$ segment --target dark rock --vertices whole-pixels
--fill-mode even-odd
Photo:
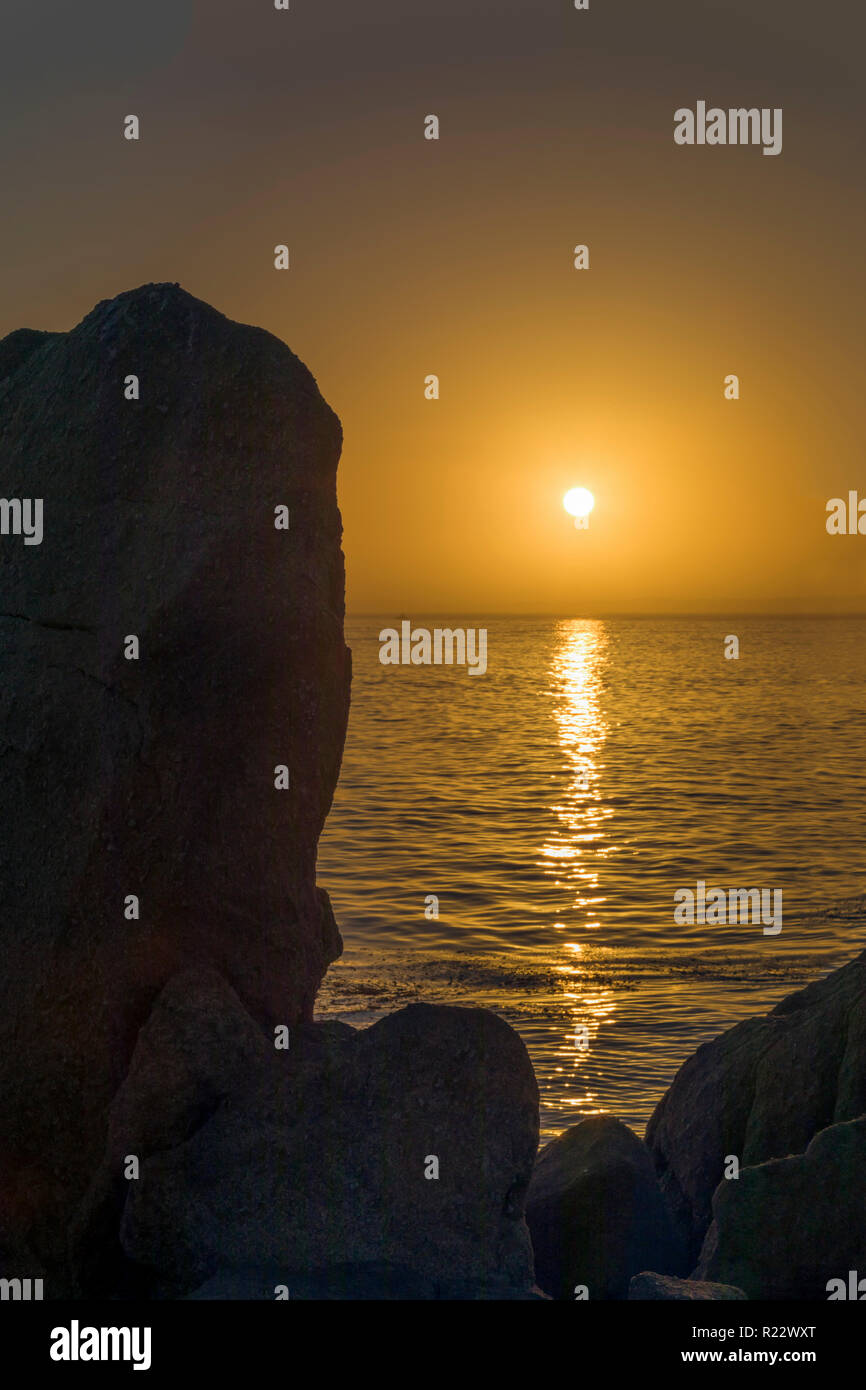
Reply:
[[[278,1297],[294,1301],[322,1300],[379,1301],[549,1301],[539,1289],[523,1291],[503,1283],[463,1283],[452,1281],[434,1281],[409,1268],[381,1263],[336,1266],[314,1271],[259,1269],[221,1270],[186,1298],[193,1301],[214,1300],[275,1301]]]
[[[586,1286],[590,1300],[627,1298],[630,1277],[649,1266],[666,1271],[681,1270],[683,1256],[658,1185],[650,1156],[641,1140],[627,1126],[610,1116],[588,1117],[548,1144],[538,1156],[527,1200],[527,1218],[535,1254],[536,1276],[541,1288],[558,1300],[574,1300],[576,1286]]]
[[[118,1165],[129,1152],[142,1157],[184,1141],[215,1111],[221,1101],[240,1092],[257,1070],[264,1069],[272,1058],[264,1034],[243,1007],[235,993],[215,971],[187,969],[174,976],[164,988],[139,1036],[127,1075],[113,1103],[110,1115],[108,1161]]]
[[[815,1136],[804,1153],[742,1169],[738,1179],[720,1182],[713,1198],[713,1219],[696,1272],[698,1278],[719,1279],[741,1286],[752,1299],[827,1300],[829,1280],[841,1279],[847,1284],[850,1270],[866,1277],[866,1116],[828,1127]]]
[[[842,968],[785,999],[768,1016],[745,1021],[702,1047],[684,1064],[650,1120],[646,1136],[662,1186],[689,1251],[689,1263],[694,1265],[710,1221],[712,1194],[723,1179],[727,1157],[736,1156],[742,1168],[804,1150],[814,1135],[832,1123],[855,1118],[866,1110],[866,957],[865,953]]]
[[[412,1270],[385,1264],[370,1263],[363,1265],[345,1265],[314,1271],[267,1269],[222,1269],[186,1298],[193,1301],[215,1300],[276,1301],[278,1288],[284,1300],[283,1288],[287,1289],[289,1301],[328,1300],[432,1300],[437,1298],[437,1284]]]
[[[6,383],[31,355],[39,349],[46,346],[62,335],[38,330],[25,329],[12,331],[0,341],[0,403],[7,390]]]
[[[747,1296],[741,1289],[725,1284],[666,1276],[652,1272],[644,1272],[633,1277],[629,1283],[628,1300],[698,1301],[743,1300]]]
[[[215,971],[190,969],[178,973],[166,984],[138,1038],[129,1071],[111,1107],[106,1156],[72,1222],[70,1233],[71,1260],[81,1292],[102,1297],[123,1288],[132,1295],[138,1284],[125,1260],[117,1237],[128,1184],[124,1169],[128,1156],[141,1159],[185,1141],[228,1099],[246,1089],[256,1075],[266,1069],[271,1058],[262,1033],[230,988]]]
[[[262,330],[234,323],[174,285],[149,285],[100,304],[70,333],[42,336],[23,331],[0,343],[0,459],[5,497],[44,499],[44,540],[39,546],[8,535],[2,545],[0,784],[5,826],[0,853],[0,1188],[39,1166],[41,1185],[62,1190],[38,1254],[59,1259],[65,1242],[63,1213],[84,1190],[104,1151],[107,1108],[127,1071],[137,1033],[165,982],[188,965],[213,967],[263,1027],[310,1020],[317,984],[342,947],[327,897],[315,885],[316,845],[337,778],[347,717],[350,665],[343,639],[343,569],[335,481],[342,431],[309,372],[285,345]],[[126,375],[140,376],[141,400],[124,400]],[[274,507],[290,507],[290,532],[274,529]],[[124,900],[139,895],[141,920],[124,920]],[[124,660],[124,638],[139,636],[140,660]],[[290,768],[289,791],[273,786],[278,763]]]
[[[129,1184],[120,1238],[127,1259],[155,1273],[154,1292],[162,1296],[187,1294],[220,1270],[236,1268],[321,1270],[374,1264],[411,1270],[436,1288],[463,1288],[462,1297],[528,1295],[533,1285],[532,1256],[523,1208],[538,1138],[538,1092],[525,1046],[510,1026],[486,1011],[414,1004],[349,1037],[343,1028],[317,1038],[307,1029],[287,1053],[274,1052],[270,1065],[183,1142],[144,1158],[140,1181]],[[432,1156],[438,1160],[439,1178],[424,1177]]]

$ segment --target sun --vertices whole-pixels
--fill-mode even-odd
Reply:
[[[568,491],[563,498],[563,506],[568,513],[575,517],[587,517],[595,505],[595,499],[590,491],[582,487],[576,487]]]

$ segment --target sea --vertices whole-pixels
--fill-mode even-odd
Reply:
[[[523,1037],[539,1080],[542,1135],[547,1140],[588,1114],[611,1113],[641,1132],[679,1067],[700,1044],[849,960],[866,946],[866,618],[856,617],[500,617],[396,614],[349,617],[345,635],[354,655],[351,712],[341,774],[319,848],[318,881],[330,894],[345,948],[320,990],[316,1014],[363,1028],[412,1001],[492,1009]],[[409,618],[413,627],[487,630],[487,670],[471,676],[466,665],[382,665],[379,634]],[[782,931],[766,933],[762,921],[676,921],[679,889],[696,893],[717,888],[781,890]]]

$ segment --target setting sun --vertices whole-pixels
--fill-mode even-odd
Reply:
[[[584,517],[589,515],[595,504],[595,499],[590,491],[582,487],[577,487],[568,491],[563,498],[563,506],[568,513],[575,517]]]

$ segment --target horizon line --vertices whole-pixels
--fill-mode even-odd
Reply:
[[[725,610],[668,611],[662,610],[614,610],[590,613],[566,613],[560,610],[554,611],[487,610],[488,617],[557,618],[578,618],[588,620],[600,620],[606,618],[730,618],[776,618],[781,619],[808,618],[845,619],[854,618],[866,618],[866,610],[843,612],[809,611]],[[448,615],[452,617],[477,617],[482,609],[456,611],[447,609],[419,609],[414,610],[417,617],[436,617]],[[373,617],[378,618],[394,617],[394,610],[346,609],[345,618]],[[399,619],[405,620],[406,610],[399,610]]]

